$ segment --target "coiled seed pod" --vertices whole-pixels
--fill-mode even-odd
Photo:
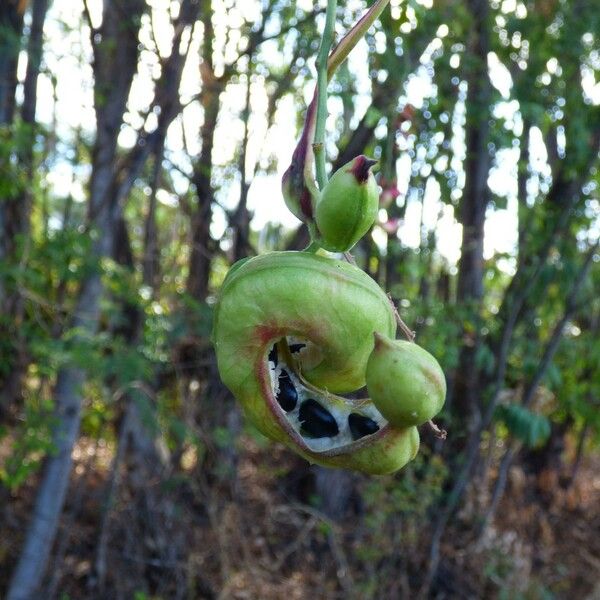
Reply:
[[[213,337],[220,375],[223,381],[241,403],[248,418],[269,438],[282,442],[312,462],[378,474],[393,472],[414,458],[418,450],[419,436],[416,427],[391,427],[369,399],[353,400],[335,395],[364,387],[367,360],[374,347],[373,331],[393,338],[396,328],[395,317],[387,297],[375,281],[355,266],[330,258],[303,252],[277,252],[252,258],[230,272],[223,285],[215,314]],[[296,341],[293,354],[286,341],[289,336]]]

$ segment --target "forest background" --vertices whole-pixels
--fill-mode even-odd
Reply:
[[[424,429],[419,457],[395,476],[376,478],[311,466],[251,428],[218,378],[210,337],[213,306],[229,265],[241,258],[277,249],[303,249],[308,233],[284,206],[279,181],[289,163],[314,86],[314,62],[324,21],[324,4],[307,0],[3,0],[0,6],[0,596],[13,600],[35,598],[597,598],[600,594],[600,189],[600,11],[596,0],[393,0],[330,84],[327,150],[332,171],[362,152],[378,159],[381,193],[378,223],[354,251],[356,262],[389,291],[421,344],[441,360],[450,393],[439,422],[449,433],[444,443]],[[335,35],[339,39],[363,13],[368,3],[350,0],[338,4]]]

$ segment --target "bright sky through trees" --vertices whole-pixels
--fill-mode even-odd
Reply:
[[[78,127],[91,137],[95,127],[92,91],[91,51],[87,28],[79,28],[82,4],[68,0],[55,0],[46,22],[46,68],[39,80],[40,100],[38,107],[38,120],[49,125],[56,116],[57,135],[68,140]],[[274,159],[277,173],[258,171],[249,191],[249,207],[254,213],[252,228],[260,231],[269,221],[280,222],[290,229],[298,223],[285,207],[280,194],[280,179],[289,162],[296,139],[295,127],[297,107],[289,95],[280,101],[273,126],[267,132],[264,114],[267,102],[264,75],[253,74],[251,86],[251,109],[247,164],[258,162],[265,167]],[[460,256],[461,229],[451,206],[441,203],[439,185],[433,176],[425,185],[424,202],[409,198],[404,222],[397,233],[406,245],[417,248],[427,230],[436,229],[439,251],[453,267]],[[486,224],[485,255],[489,259],[494,253],[513,254],[517,240],[516,168],[519,150],[515,148],[498,150],[488,182],[494,194],[507,199],[506,208],[489,208]],[[191,102],[170,128],[167,140],[167,159],[186,172],[191,169],[187,152],[182,151],[185,143],[192,154],[198,152],[197,133],[202,117],[198,103],[190,101],[200,92],[198,50],[201,34],[197,25],[182,80],[181,89],[184,105],[187,99]],[[156,126],[156,114],[144,115],[152,86],[160,71],[154,51],[142,51],[140,65],[131,93],[126,125],[122,131],[118,142],[129,148],[144,117],[149,130]],[[226,117],[219,120],[213,158],[216,166],[229,164],[241,139],[241,114],[245,95],[245,81],[241,79],[228,85],[222,100]],[[510,99],[511,75],[492,52],[488,61],[491,79],[503,99],[494,106],[495,116],[504,120],[504,127],[519,135],[523,129],[517,102]],[[441,45],[435,42],[449,33],[444,24],[423,55],[420,68],[407,80],[402,100],[421,110],[427,98],[436,94],[429,69],[432,56]],[[52,192],[61,196],[72,194],[75,200],[83,202],[88,169],[79,167],[65,156],[52,166],[48,180]],[[151,18],[145,18],[141,31],[141,42],[148,47],[157,46],[162,56],[169,52],[172,31],[165,2],[154,1]],[[370,88],[366,44],[363,40],[350,57],[349,67],[358,76],[356,102],[358,108],[367,109]],[[550,174],[540,130],[533,128],[530,138],[531,163],[539,182],[528,191],[532,197],[546,185]],[[225,19],[254,19],[259,13],[260,3],[249,0],[227,14],[222,10],[215,27],[216,42],[222,41]],[[217,184],[219,202],[226,210],[235,207],[239,193],[239,181],[224,176]],[[426,177],[431,165],[419,166],[419,156],[413,159],[403,152],[397,166],[399,189],[405,189],[411,169],[426,169],[420,174]],[[464,153],[462,126],[464,104],[459,102],[455,110],[452,142],[459,156]],[[583,88],[592,103],[600,104],[600,83],[594,81],[593,70],[582,71]],[[327,128],[333,133],[342,110],[341,102],[332,96],[329,103],[330,115]],[[217,239],[223,235],[227,222],[223,212],[216,208],[212,230]],[[275,64],[286,60],[267,41],[262,48],[263,58]],[[100,7],[98,0],[90,0],[92,19],[98,20]],[[225,49],[225,60],[234,60],[235,39]],[[162,190],[158,199],[165,203],[176,203],[177,199]],[[174,170],[173,178],[182,189],[189,183]],[[502,8],[506,12],[514,10],[514,1],[505,1]],[[406,151],[413,145],[409,137],[399,141]],[[548,62],[548,77],[557,66],[551,58]],[[308,100],[313,84],[309,82],[303,95]],[[54,98],[50,76],[56,77],[56,96]],[[330,135],[329,151],[335,153],[334,136]],[[307,0],[302,5],[309,10],[314,4]],[[384,243],[376,229],[374,235],[377,242]],[[504,268],[511,269],[510,263],[504,261]],[[20,72],[24,74],[25,64],[20,64]],[[322,26],[322,19],[318,19],[316,27]],[[363,4],[355,0],[357,10]],[[410,20],[401,27],[411,27]],[[457,54],[454,65],[460,66]]]

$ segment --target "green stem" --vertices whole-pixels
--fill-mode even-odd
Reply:
[[[321,247],[319,243],[315,239],[311,239],[311,241],[309,245],[302,251],[310,254],[315,254]]]
[[[325,130],[327,115],[328,57],[333,41],[337,4],[337,0],[327,0],[327,4],[326,21],[321,42],[318,53],[316,63],[318,76],[317,81],[318,99],[314,141],[313,148],[315,156],[316,172],[316,176],[319,187],[322,191],[327,182],[325,142]]]

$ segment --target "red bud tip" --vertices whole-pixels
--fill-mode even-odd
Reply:
[[[359,184],[365,183],[367,181],[370,169],[379,161],[371,159],[363,155],[360,155],[354,159],[352,167],[350,168],[350,172],[354,175]]]

